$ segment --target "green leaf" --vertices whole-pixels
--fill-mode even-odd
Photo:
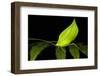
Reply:
[[[39,43],[34,43],[30,51],[30,60],[35,60],[37,57],[41,52],[42,51],[49,46],[49,44],[42,42],[37,42]]]
[[[56,45],[56,46],[60,46],[63,47],[67,46],[77,37],[79,30],[77,25],[75,19],[74,19],[71,25],[64,30],[60,33],[58,41]]]
[[[76,45],[73,45],[69,46],[69,51],[73,57],[75,59],[80,57],[79,49]]]
[[[65,59],[66,57],[66,49],[62,47],[56,47],[56,55],[57,59]]]
[[[83,54],[88,55],[88,49],[87,45],[81,44],[83,43],[78,43],[77,45],[79,46],[80,50]]]

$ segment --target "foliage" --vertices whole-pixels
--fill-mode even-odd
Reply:
[[[66,52],[69,51],[71,55],[72,55],[74,59],[79,58],[80,58],[80,52],[81,52],[86,55],[87,55],[87,46],[82,44],[83,43],[75,43],[77,44],[71,42],[73,42],[74,41],[78,34],[79,30],[75,20],[75,18],[72,23],[65,29],[60,33],[58,40],[56,43],[56,44],[52,41],[48,41],[40,39],[37,39],[33,38],[33,40],[36,40],[41,42],[37,42],[33,43],[33,44],[30,51],[29,56],[30,56],[30,60],[35,60],[37,57],[43,50],[52,45],[56,47],[55,52],[56,58],[59,59],[64,59],[68,56],[66,56]],[[66,50],[66,47],[69,47],[69,50]]]

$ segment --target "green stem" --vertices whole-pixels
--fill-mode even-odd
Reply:
[[[82,49],[74,43],[70,43],[72,44],[69,44],[69,46],[72,45],[76,46],[80,51]]]
[[[55,41],[49,41],[41,39],[33,38],[29,38],[29,40],[35,40],[45,42],[50,44],[54,46],[56,46],[53,42]]]

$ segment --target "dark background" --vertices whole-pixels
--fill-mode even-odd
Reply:
[[[72,22],[74,18],[75,18],[77,24],[79,29],[79,32],[77,38],[73,41],[78,42],[82,42],[86,45],[87,45],[88,35],[88,18],[86,17],[74,17],[60,16],[45,16],[41,15],[43,16],[39,15],[28,15],[28,38],[36,38],[45,40],[50,41],[57,41],[60,33],[69,26]],[[51,46],[49,47],[41,52],[41,53],[37,58],[36,60],[47,60],[56,59],[55,52],[55,47],[53,46]],[[30,45],[35,42],[31,40],[28,40],[29,49],[28,49],[30,52],[31,47]],[[67,57],[69,59],[73,58],[67,50]],[[86,56],[80,52],[81,56],[81,58],[85,58],[88,56]],[[68,51],[68,48],[66,48],[67,49]],[[30,59],[29,57],[28,59]]]

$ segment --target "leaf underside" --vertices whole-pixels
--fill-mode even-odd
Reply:
[[[50,45],[48,44],[43,42],[39,42],[37,43],[33,43],[33,45],[30,51],[30,60],[35,60],[40,53],[46,48]]]
[[[88,54],[88,49],[87,45],[84,45],[81,43],[76,44],[79,46],[81,52],[87,56]]]
[[[66,49],[62,47],[56,47],[56,58],[59,59],[65,59],[66,57]]]
[[[69,46],[69,51],[73,57],[75,59],[80,57],[79,48],[74,45],[70,45],[72,46]]]

